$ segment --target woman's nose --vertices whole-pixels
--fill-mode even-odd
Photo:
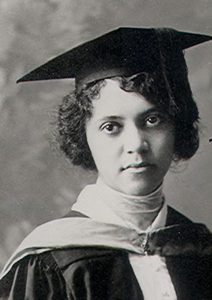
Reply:
[[[130,153],[139,153],[139,154],[148,152],[149,148],[149,145],[148,140],[145,133],[140,129],[136,127],[135,127],[125,132],[124,141],[124,146],[125,152]]]

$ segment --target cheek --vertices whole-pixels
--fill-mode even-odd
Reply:
[[[88,145],[94,161],[97,168],[97,170],[99,170],[107,159],[107,147],[105,147],[104,143],[102,143],[98,137],[98,134],[89,129],[86,131],[87,141]]]
[[[89,124],[86,129],[86,134],[87,142],[93,157],[96,162],[101,160],[105,161],[112,160],[115,155],[116,155],[118,146],[116,141],[115,140],[108,137],[108,136],[97,130],[96,129],[94,130],[92,126],[90,128]]]
[[[155,140],[155,151],[160,158],[165,161],[167,160],[168,162],[172,158],[174,150],[174,141],[175,141],[174,137],[174,133],[171,129],[170,131],[164,132],[163,132],[160,134],[158,134],[156,139]]]
[[[114,145],[110,143],[101,142],[97,137],[93,143],[90,139],[89,147],[98,172],[104,176],[112,176],[110,175],[117,171],[117,163],[119,162],[120,154],[117,153],[117,149],[115,149]]]
[[[173,160],[174,148],[174,139],[173,137],[169,137],[171,138],[167,139],[165,144],[164,147],[162,155],[164,166],[165,169],[169,169],[170,166]]]
[[[114,164],[115,163],[116,151],[111,145],[106,145],[98,141],[98,142],[90,144],[90,150],[92,154],[94,160],[96,164],[101,165],[107,165],[110,163]]]

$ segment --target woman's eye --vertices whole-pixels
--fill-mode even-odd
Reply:
[[[163,120],[163,119],[162,117],[157,115],[152,115],[154,116],[148,116],[150,117],[146,118],[146,125],[150,127],[156,126],[160,124]]]
[[[103,124],[101,127],[101,130],[107,133],[108,134],[115,134],[119,132],[121,128],[122,127],[118,124],[114,123],[105,123],[107,124]]]

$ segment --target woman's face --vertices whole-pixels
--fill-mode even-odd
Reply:
[[[169,168],[172,160],[174,144],[174,127],[166,115],[162,112],[153,104],[149,102],[142,96],[133,92],[127,92],[121,89],[116,81],[112,80],[107,80],[106,86],[102,88],[100,98],[93,101],[93,114],[86,126],[87,141],[94,159],[100,177],[107,185],[116,190],[125,194],[141,196],[152,192],[162,183],[163,179]]]

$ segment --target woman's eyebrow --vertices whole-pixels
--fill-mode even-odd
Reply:
[[[109,121],[113,121],[118,120],[122,121],[126,119],[126,116],[118,115],[109,115],[109,114],[98,118],[96,121],[96,122]],[[140,118],[144,117],[149,114],[154,113],[163,113],[163,111],[156,107],[153,107],[149,108],[139,113],[138,111],[137,117]]]
[[[156,107],[153,107],[149,108],[139,113],[138,113],[137,117],[140,119],[145,117],[151,114],[164,114],[166,113],[162,110]]]
[[[108,115],[101,117],[96,120],[98,122],[106,121],[110,121],[121,120],[121,121],[125,119],[125,117],[117,115],[109,115],[107,116]]]
[[[149,108],[143,111],[138,115],[143,116],[150,114],[151,113],[162,113],[162,111],[156,107],[155,106],[150,108]]]

